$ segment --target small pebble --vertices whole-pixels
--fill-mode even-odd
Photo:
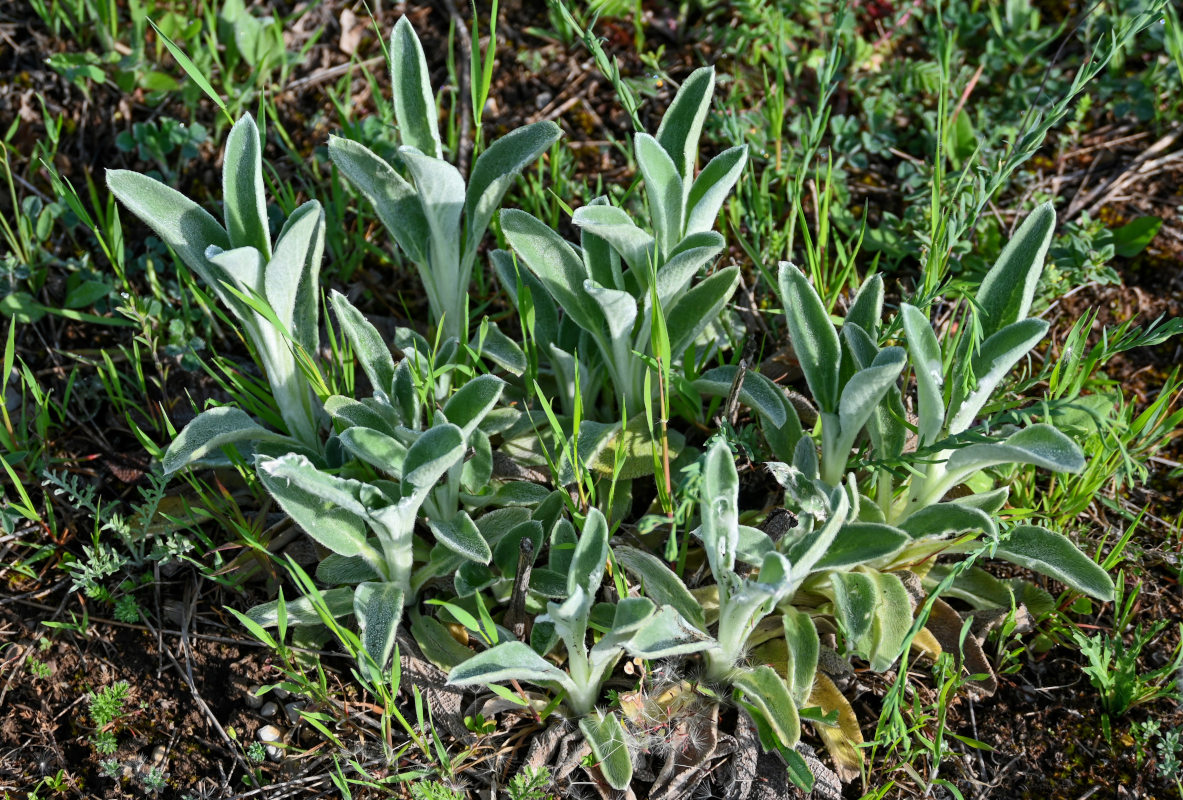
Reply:
[[[282,732],[275,726],[271,725],[267,725],[260,728],[257,733],[257,738],[265,744],[265,750],[268,758],[273,761],[278,761],[282,754],[282,750],[274,744],[282,739]]]
[[[537,95],[535,100],[536,106],[539,109],[545,108],[553,99],[553,95],[548,92],[542,92]]]
[[[257,709],[261,707],[264,701],[257,693],[262,687],[258,684],[253,684],[248,689],[245,700],[248,707],[253,709]]]
[[[278,711],[278,705],[273,702],[269,701],[264,703],[260,711],[260,713],[263,717],[268,718],[274,717]]]
[[[290,696],[290,692],[276,685],[271,692],[277,699],[281,701],[286,700]]]
[[[154,748],[152,755],[152,762],[157,765],[160,765],[164,763],[167,753],[167,748],[163,745],[159,745]]]
[[[301,721],[300,711],[307,705],[304,701],[286,703],[284,707],[286,716],[290,724],[294,725]]]

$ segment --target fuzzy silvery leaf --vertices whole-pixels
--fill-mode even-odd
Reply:
[[[484,374],[469,381],[452,395],[443,407],[443,412],[448,421],[460,428],[463,436],[467,439],[480,422],[494,407],[501,396],[505,383],[494,375]]]
[[[430,85],[425,57],[420,42],[408,17],[404,16],[394,25],[390,45],[390,67],[394,98],[395,112],[400,138],[403,144],[413,146],[431,158],[441,158],[442,152],[435,101]]]
[[[905,641],[911,629],[913,618],[913,607],[911,598],[901,579],[895,573],[875,572],[873,576],[879,597],[872,629],[872,642],[868,660],[873,671],[882,672],[891,667],[901,655]]]
[[[995,514],[1003,508],[1009,496],[1010,487],[1005,485],[991,491],[966,495],[961,497],[951,498],[951,503],[976,509],[982,511],[989,516]]]
[[[330,135],[328,149],[332,161],[348,180],[373,206],[379,218],[403,251],[414,263],[423,264],[427,261],[427,247],[430,237],[429,227],[414,187],[396,172],[391,165],[360,143]]]
[[[709,231],[713,228],[720,209],[741,175],[746,164],[747,146],[742,145],[727,149],[714,157],[702,170],[691,186],[687,197],[685,231],[687,235]]]
[[[841,352],[838,336],[819,296],[798,268],[787,262],[780,262],[779,285],[785,309],[791,342],[813,397],[821,412],[836,413],[839,400],[839,375]]]
[[[228,233],[209,213],[177,191],[150,177],[126,170],[108,170],[106,174],[108,187],[124,206],[150,227],[182,260],[185,264],[221,297],[225,294],[220,288],[218,278],[211,270],[205,257],[206,248],[215,246],[223,250],[232,249]]]
[[[420,425],[421,406],[422,402],[416,387],[416,379],[409,362],[405,359],[396,366],[394,374],[393,391],[391,399],[392,406],[396,409],[401,418],[403,426],[408,428],[417,429]]]
[[[371,398],[364,402],[338,395],[333,395],[326,400],[324,406],[327,413],[346,427],[357,426],[370,428],[390,435],[402,425],[397,410],[388,404]]]
[[[676,354],[683,353],[705,328],[716,320],[724,307],[736,290],[739,280],[739,267],[732,266],[723,269],[702,281],[685,293],[666,310],[666,325],[669,333],[670,351]]]
[[[367,581],[381,580],[381,576],[374,570],[366,560],[359,556],[343,556],[334,552],[329,554],[321,560],[316,569],[316,579],[325,585],[353,585]]]
[[[694,627],[671,606],[663,606],[654,614],[631,636],[625,646],[630,655],[646,659],[657,659],[703,651],[713,643],[711,637]]]
[[[495,365],[518,377],[524,374],[528,366],[527,358],[521,346],[514,340],[501,331],[497,323],[489,322],[486,326],[482,323],[483,340],[479,334],[471,339],[469,345],[472,350]]]
[[[769,666],[763,665],[742,671],[734,678],[734,686],[742,692],[746,702],[753,706],[784,747],[793,748],[800,739],[800,721],[797,708],[786,682]]]
[[[260,476],[269,490],[276,494],[272,487],[285,488],[293,485],[308,495],[321,501],[331,503],[362,519],[366,518],[372,509],[390,503],[379,490],[368,484],[352,479],[338,477],[322,471],[312,464],[306,456],[289,454],[282,457],[265,461],[259,465]],[[344,555],[353,555],[361,551],[345,552],[336,548],[330,548]],[[316,532],[309,530],[310,535],[316,536]]]
[[[1112,602],[1114,595],[1114,584],[1108,573],[1062,534],[1033,526],[1017,526],[1002,541],[994,554],[998,557],[1056,579],[1073,589],[1105,602]]]
[[[462,263],[467,264],[472,262],[490,221],[507,189],[524,168],[531,164],[562,135],[558,125],[550,121],[541,121],[516,129],[494,142],[477,157],[469,177],[465,203],[465,247]]]
[[[461,491],[473,494],[481,492],[487,488],[492,477],[493,463],[492,447],[488,436],[479,428],[475,428],[467,439],[470,455],[463,463],[460,479]]]
[[[949,489],[976,471],[1002,464],[1030,464],[1049,470],[1063,472],[1078,472],[1084,468],[1084,458],[1078,446],[1064,434],[1048,424],[1035,424],[1017,432],[1001,442],[971,445],[955,451],[946,464],[946,477],[938,484],[940,493],[930,499],[938,499]]]
[[[624,791],[632,782],[633,768],[624,730],[614,713],[604,714],[595,710],[591,715],[579,720],[579,726],[595,758],[598,768],[604,779],[613,789]]]
[[[596,304],[603,315],[607,328],[608,337],[613,349],[613,356],[618,364],[623,363],[631,356],[631,332],[637,316],[636,300],[627,292],[604,287],[588,278],[584,283],[584,291]]]
[[[639,581],[643,594],[662,606],[670,606],[689,622],[702,631],[706,631],[706,620],[701,606],[678,576],[659,559],[650,553],[632,547],[623,546],[613,549],[618,562]]]
[[[323,622],[311,598],[305,596],[283,602],[288,626],[319,625]],[[327,607],[329,615],[335,618],[341,618],[353,613],[354,590],[351,586],[320,591],[321,597]],[[252,607],[246,613],[247,617],[263,627],[275,627],[278,623],[278,613],[279,601],[273,601]]]
[[[901,305],[901,318],[917,384],[917,403],[920,444],[930,444],[938,438],[943,427],[945,412],[942,390],[944,377],[942,356],[939,344],[927,317],[917,308],[906,303]]]
[[[749,371],[745,373],[739,396],[742,403],[753,409],[776,428],[782,428],[786,422],[791,409],[786,409],[782,389],[760,373]],[[738,370],[735,366],[728,365],[714,368],[703,373],[692,385],[695,390],[707,396],[722,397],[728,396]]]
[[[381,582],[365,582],[356,586],[354,596],[354,614],[357,619],[363,647],[381,669],[385,669],[393,653],[398,625],[401,620],[405,596],[403,588],[395,583]]]
[[[839,404],[839,417],[841,429],[839,456],[844,459],[856,437],[887,392],[893,387],[906,362],[904,349],[897,347],[888,347],[879,352],[870,366],[855,373],[843,388]]]
[[[478,684],[485,685],[512,680],[517,680],[545,686],[552,683],[567,686],[571,682],[566,673],[534,652],[528,645],[518,641],[507,641],[475,655],[452,669],[448,675],[448,685],[459,686]]]
[[[882,276],[877,274],[865,280],[851,304],[844,320],[844,324],[855,324],[868,334],[873,341],[877,338],[884,300],[884,286]]]
[[[714,90],[714,67],[702,67],[694,71],[686,78],[660,123],[656,139],[672,160],[687,183],[692,175],[698,152],[699,141]]]
[[[1049,201],[1039,206],[1029,214],[1003,250],[998,259],[985,277],[976,296],[976,301],[981,313],[983,335],[987,338],[1007,326],[1027,317],[1042,270],[1045,257],[1053,236],[1056,220],[1054,208]]]
[[[703,541],[712,572],[718,579],[722,574],[734,572],[738,539],[738,514],[737,501],[739,482],[734,460],[730,450],[724,442],[718,442],[708,451],[703,469],[703,485],[700,535]]]
[[[950,433],[955,434],[967,429],[1002,380],[1010,371],[1046,334],[1048,322],[1038,319],[1024,319],[1006,326],[989,337],[980,347],[972,360],[973,374],[977,381],[976,387],[965,399],[951,403],[951,409],[957,409],[948,426]]]
[[[990,514],[977,508],[957,503],[938,503],[923,507],[899,523],[899,528],[914,539],[929,538],[943,538],[968,532],[982,532],[989,536],[997,535],[997,526]]]
[[[724,238],[714,230],[689,235],[680,241],[657,272],[656,287],[660,304],[664,308],[684,292],[698,272],[719,254],[725,246]]]
[[[786,669],[788,686],[795,702],[800,706],[805,704],[813,687],[819,659],[820,642],[818,633],[810,615],[789,605],[782,614],[782,623],[785,637],[787,656]]]
[[[234,124],[227,138],[223,170],[223,199],[226,228],[232,248],[254,247],[268,260],[271,256],[271,248],[262,175],[262,148],[258,129],[251,115],[246,114]]]
[[[467,513],[462,511],[450,520],[429,519],[428,524],[438,542],[467,560],[482,564],[488,564],[492,557],[489,546]]]
[[[575,595],[577,588],[581,589],[590,597],[594,597],[599,588],[606,567],[609,531],[607,523],[602,513],[593,507],[589,511],[575,547],[568,578],[568,595]]]
[[[681,171],[655,138],[644,132],[638,132],[635,137],[635,150],[637,162],[644,179],[651,213],[660,251],[668,254],[682,237],[684,207],[683,183]]]
[[[587,275],[602,286],[623,291],[626,287],[620,254],[608,240],[597,234],[594,226],[581,226],[579,237],[579,247]],[[588,205],[593,206],[608,206],[608,197],[600,196],[591,200]]]
[[[339,436],[341,443],[352,455],[373,466],[382,472],[397,478],[401,476],[408,449],[403,443],[392,437],[368,427],[354,426],[343,431]]]
[[[814,566],[815,570],[847,568],[871,562],[897,553],[911,540],[908,534],[897,528],[885,524],[864,522],[849,522],[841,527],[824,555]]]
[[[219,407],[204,411],[188,423],[168,447],[162,459],[164,474],[170,474],[226,446],[238,443],[267,441],[278,442],[289,442],[288,437],[268,430],[257,424],[241,409],[229,407]]]
[[[435,313],[448,335],[467,340],[467,318],[461,319],[468,290],[468,275],[460,270],[460,224],[465,198],[465,187],[463,178],[455,167],[442,159],[428,157],[413,147],[403,146],[399,152],[412,175],[431,237],[427,270],[420,270]]]
[[[215,246],[206,249],[205,256],[208,262],[220,270],[238,290],[246,294],[264,295],[266,266],[263,256],[256,248],[250,246],[223,250]],[[252,313],[245,309],[238,311],[242,306],[236,298],[228,298],[229,303],[240,316]]]
[[[462,432],[457,426],[447,423],[428,430],[418,437],[408,450],[404,460],[402,480],[404,487],[404,498],[429,490],[451,467],[462,459],[466,450]]]
[[[591,232],[609,243],[622,257],[636,275],[642,286],[647,286],[650,269],[655,257],[653,237],[638,227],[626,212],[613,206],[593,202],[576,210],[572,216],[572,224]]]
[[[385,341],[376,329],[354,305],[340,292],[332,290],[330,294],[330,301],[334,309],[340,329],[352,347],[366,375],[375,391],[381,397],[388,397],[392,391],[395,367],[394,360]]]
[[[542,523],[532,519],[518,524],[508,532],[491,539],[494,544],[492,551],[492,560],[501,573],[508,576],[514,575],[522,553],[521,544],[523,540],[528,540],[532,545],[531,551],[534,555],[531,564],[541,550],[545,535]],[[564,576],[564,586],[563,597],[566,596]]]
[[[767,534],[760,530],[746,525],[739,525],[736,549],[736,557],[738,561],[758,566],[764,561],[767,555],[775,550],[775,545],[772,539]]]
[[[850,512],[849,501],[844,490],[840,487],[833,490],[828,501],[829,515],[824,522],[813,529],[796,537],[782,548],[792,567],[792,582],[797,585],[811,573],[816,565],[824,556]]]
[[[502,232],[522,263],[533,272],[565,314],[585,331],[598,330],[599,313],[590,307],[582,287],[587,276],[582,260],[572,247],[548,226],[527,213],[513,209],[504,209],[500,216]]]
[[[951,583],[940,593],[943,599],[954,598],[969,603],[974,609],[986,609],[1011,608],[1015,600],[1014,592],[1011,584],[996,577],[978,567],[973,567],[959,572]],[[937,563],[933,565],[924,577],[924,585],[930,589],[942,583],[957,568],[952,564]]]
[[[871,575],[861,572],[832,572],[830,576],[830,584],[833,595],[836,619],[843,634],[850,646],[857,651],[866,654],[871,633],[877,603],[879,599],[876,583]]]
[[[264,281],[266,298],[281,322],[286,326],[291,337],[310,355],[314,355],[319,347],[319,272],[323,254],[325,227],[324,211],[317,201],[311,200],[298,207],[285,223],[276,242],[273,256],[267,266]]]

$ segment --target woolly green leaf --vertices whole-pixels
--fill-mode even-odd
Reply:
[[[594,597],[599,588],[605,570],[608,553],[609,528],[603,514],[593,506],[589,511],[575,548],[568,576],[568,595],[574,595],[577,588],[582,588],[588,597]]]
[[[572,216],[572,224],[594,234],[610,244],[621,256],[637,276],[641,286],[646,287],[651,263],[655,256],[654,251],[655,243],[653,237],[638,227],[624,210],[605,204],[591,203],[576,210]]]
[[[988,512],[967,505],[956,503],[938,503],[923,507],[899,523],[899,528],[914,539],[929,538],[946,538],[950,536],[968,532],[981,532],[990,536],[997,535],[997,526]]]
[[[791,342],[814,399],[822,412],[832,413],[837,410],[839,398],[839,375],[841,354],[838,336],[817,293],[797,267],[787,262],[780,262],[779,285],[785,308]]]
[[[271,257],[271,248],[262,175],[262,156],[259,130],[250,114],[246,114],[233,125],[228,136],[223,164],[223,198],[225,222],[232,248],[255,247],[268,261]]]
[[[456,425],[444,424],[429,429],[416,439],[408,450],[404,461],[402,481],[406,486],[403,497],[411,496],[411,486],[416,493],[430,489],[450,468],[464,457],[465,449],[463,433]]]
[[[754,410],[777,428],[783,427],[792,411],[783,401],[783,392],[781,388],[760,373],[749,371],[745,373],[739,395],[741,402]],[[738,368],[734,366],[728,365],[709,370],[701,375],[692,385],[695,390],[707,396],[725,397],[729,394]]]
[[[339,327],[355,352],[366,375],[375,391],[388,398],[393,388],[395,364],[389,348],[379,332],[347,298],[333,289],[330,294],[330,301],[335,311]]]
[[[733,572],[738,544],[738,510],[737,503],[739,482],[733,456],[725,443],[717,442],[707,453],[703,471],[703,490],[701,496],[701,524],[700,533],[713,574],[717,579],[724,574]]]
[[[450,520],[441,520],[429,519],[428,524],[438,542],[467,560],[482,564],[488,564],[492,557],[489,546],[467,513],[462,511],[458,515]]]
[[[271,261],[267,265],[264,282],[266,299],[293,339],[310,355],[315,355],[319,345],[319,273],[323,252],[325,232],[325,215],[320,204],[314,199],[300,206],[288,219],[279,235]]]
[[[291,442],[288,437],[268,430],[257,424],[241,409],[229,407],[219,407],[204,411],[188,423],[168,447],[162,459],[163,472],[168,475],[205,456],[218,451],[222,447],[241,442]]]
[[[679,242],[658,271],[656,286],[660,305],[664,308],[669,307],[671,301],[681,296],[696,274],[722,251],[725,245],[724,238],[713,230],[689,235]]]
[[[430,231],[415,189],[386,162],[362,144],[331,135],[328,144],[329,155],[335,165],[348,180],[373,206],[379,218],[406,255],[417,264],[426,264]]]
[[[677,166],[658,141],[648,134],[640,131],[635,137],[635,148],[638,165],[644,178],[654,227],[661,252],[668,254],[682,237],[683,205],[683,190],[682,179]]]
[[[730,266],[705,279],[685,293],[666,310],[666,324],[669,332],[670,352],[677,354],[683,353],[704,329],[716,320],[722,310],[737,288],[740,276],[738,266]]]
[[[800,739],[800,722],[797,707],[785,682],[770,666],[762,665],[755,668],[741,671],[734,679],[734,686],[743,693],[745,700],[752,704],[783,746],[787,748],[793,748]]]
[[[971,445],[955,451],[946,464],[947,475],[938,485],[942,494],[972,473],[996,465],[1009,463],[1030,464],[1049,470],[1063,472],[1078,472],[1084,468],[1084,459],[1079,447],[1068,437],[1048,424],[1035,424],[1012,435],[1001,442]]]
[[[364,557],[371,565],[378,557],[367,541],[365,517],[351,509],[345,508],[293,481],[271,467],[277,466],[275,461],[263,463],[258,470],[259,477],[264,486],[288,516],[313,539],[333,552],[346,557],[357,556]]]
[[[287,624],[293,626],[320,625],[322,620],[310,597],[300,597],[284,602]],[[333,618],[341,618],[353,613],[354,587],[343,587],[320,591],[321,597]],[[251,607],[246,614],[247,618],[264,627],[275,627],[278,623],[278,600]]]
[[[788,684],[795,703],[800,706],[805,704],[812,690],[818,663],[820,648],[820,642],[818,632],[809,614],[790,606],[785,609],[782,617],[787,653],[786,671]]]
[[[594,755],[601,773],[608,784],[615,789],[621,790],[627,789],[632,780],[633,768],[624,730],[614,713],[604,714],[595,710],[591,715],[579,720],[579,725]]]
[[[566,315],[585,331],[597,331],[599,327],[599,314],[588,302],[582,286],[587,276],[582,260],[572,247],[548,226],[527,213],[513,209],[505,209],[500,214],[502,232],[522,263],[538,278]]]
[[[443,411],[448,421],[459,427],[466,441],[477,426],[495,405],[500,398],[505,385],[501,379],[486,373],[471,380],[453,394],[444,406]]]
[[[403,466],[407,453],[407,448],[403,443],[392,437],[368,427],[354,426],[343,431],[339,436],[342,445],[353,455],[389,475],[398,478],[402,475]]]
[[[552,683],[567,685],[570,681],[566,673],[536,653],[527,645],[518,641],[507,641],[475,655],[452,669],[448,675],[448,685],[463,686],[476,684],[485,685],[513,680],[545,685]]]
[[[643,594],[661,605],[671,607],[678,612],[681,616],[701,630],[706,632],[706,620],[701,606],[678,576],[659,559],[650,553],[627,546],[614,548],[614,553],[618,562],[640,582]]]
[[[720,209],[741,175],[746,164],[747,146],[742,145],[727,149],[714,157],[700,173],[691,186],[686,205],[685,231],[687,235],[709,231],[713,228]]]
[[[393,653],[398,625],[401,620],[405,596],[403,588],[396,584],[387,582],[365,582],[356,586],[354,597],[354,613],[357,619],[363,646],[381,669],[385,669]]]
[[[994,554],[998,557],[1056,579],[1073,589],[1105,602],[1111,602],[1114,597],[1114,584],[1108,573],[1061,534],[1032,526],[1017,526],[1001,543]]]
[[[966,430],[1002,380],[1011,370],[1045,335],[1049,325],[1046,321],[1038,319],[1025,319],[1006,326],[989,337],[981,346],[972,360],[973,374],[977,380],[977,387],[959,403],[951,402],[951,410],[955,408],[956,412],[949,423],[949,432],[955,434]]]
[[[814,566],[815,570],[852,567],[892,555],[902,549],[910,540],[907,533],[890,525],[867,522],[849,522],[841,527],[824,555]]]
[[[1044,259],[1053,236],[1056,220],[1055,208],[1049,202],[1041,205],[1029,214],[1003,250],[996,262],[984,278],[976,297],[980,309],[984,336],[989,337],[1006,326],[1025,318],[1030,308],[1043,266]]]
[[[698,152],[699,141],[714,89],[714,67],[702,67],[694,71],[686,78],[666,112],[659,127],[656,139],[669,156],[687,184],[691,178]]]
[[[205,257],[206,249],[211,245],[227,251],[232,247],[227,232],[209,213],[177,191],[150,177],[126,170],[108,170],[106,174],[109,189],[128,209],[151,228],[182,260],[195,273],[221,297],[223,293]]]
[[[516,129],[494,142],[478,156],[469,176],[465,205],[465,245],[462,263],[470,264],[475,258],[479,244],[494,213],[508,188],[525,167],[529,166],[562,135],[558,125],[550,121],[541,121]]]
[[[401,143],[415,147],[430,158],[442,158],[442,152],[436,108],[430,84],[425,57],[420,42],[408,17],[403,15],[395,25],[390,42],[391,73],[396,117]]]
[[[844,321],[844,325],[851,323],[858,325],[873,340],[877,339],[879,323],[882,315],[884,296],[884,286],[882,276],[877,274],[865,280],[851,304]]]
[[[942,356],[939,344],[927,317],[917,308],[906,303],[901,305],[901,317],[917,383],[918,423],[921,444],[930,444],[938,438],[943,427],[945,412],[942,390],[944,377]]]

